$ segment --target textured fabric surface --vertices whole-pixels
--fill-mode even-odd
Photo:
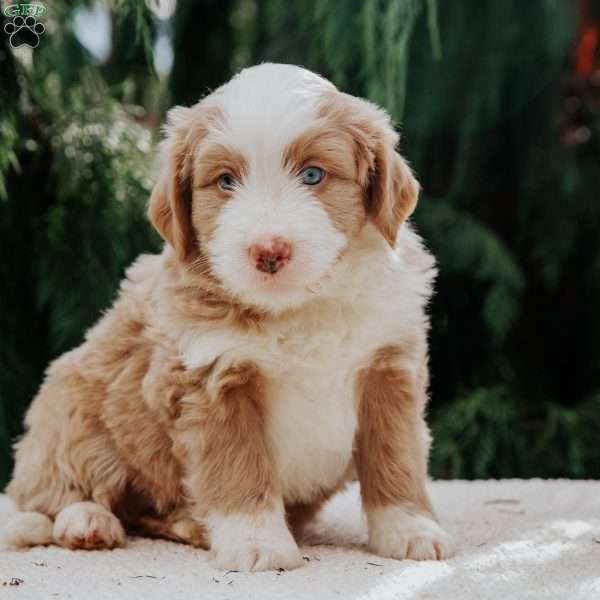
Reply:
[[[365,552],[366,528],[360,509],[357,485],[353,485],[332,500],[311,529],[309,543],[302,547],[306,566],[294,572],[245,574],[215,570],[207,563],[207,553],[180,544],[131,538],[127,548],[110,551],[72,551],[51,547],[16,551],[0,549],[0,599],[71,598],[79,600],[114,599],[258,599],[325,599],[334,598],[370,600],[405,599],[451,600],[524,599],[592,600],[600,597],[600,482],[574,481],[471,481],[431,482],[430,489],[442,523],[456,540],[457,555],[447,562],[423,562],[385,560]],[[0,496],[0,524],[8,515],[8,502]]]

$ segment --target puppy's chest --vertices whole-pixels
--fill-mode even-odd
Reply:
[[[357,428],[356,378],[359,370],[367,364],[376,349],[385,344],[393,334],[381,318],[364,317],[365,312],[331,305],[317,312],[272,325],[260,334],[237,334],[223,330],[207,331],[184,340],[181,351],[186,367],[194,368],[214,362],[224,367],[246,361],[254,362],[264,374],[266,382],[265,436],[268,448],[281,482],[284,499],[288,502],[308,502],[321,492],[335,489],[343,479],[351,463],[354,440]]]
[[[267,442],[279,475],[285,499],[291,502],[308,501],[321,491],[335,487],[345,475],[352,458],[353,445],[357,427],[357,403],[355,384],[357,372],[367,359],[370,343],[359,326],[355,326],[341,315],[332,315],[330,319],[304,324],[302,328],[279,332],[276,338],[277,358],[268,378]]]

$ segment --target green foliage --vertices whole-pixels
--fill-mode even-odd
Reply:
[[[109,4],[114,40],[109,58],[102,65],[77,41],[72,15],[91,1],[57,1],[51,4],[47,29],[30,63],[8,47],[7,36],[0,35],[0,273],[3,286],[0,319],[0,483],[9,477],[9,445],[20,430],[24,410],[37,389],[49,359],[76,344],[113,297],[125,266],[140,252],[158,248],[158,240],[144,221],[144,210],[153,177],[153,145],[164,108],[174,103],[190,104],[247,64],[270,60],[300,64],[328,76],[343,90],[383,104],[402,128],[402,148],[423,184],[424,193],[414,219],[439,261],[440,276],[431,310],[433,473],[440,477],[540,476],[600,477],[600,299],[600,205],[596,199],[600,183],[600,102],[597,91],[573,71],[571,50],[577,35],[576,3],[530,0],[442,2],[438,0],[298,0],[290,4],[274,0],[180,0],[169,23],[160,23],[144,1],[116,0]],[[154,70],[153,46],[157,30],[171,31],[175,53],[171,75],[162,79]],[[581,106],[576,115],[563,109],[565,96],[574,96]],[[585,143],[567,142],[582,125],[590,135]]]
[[[47,132],[51,143],[52,163],[47,185],[61,192],[46,212],[43,224],[38,231],[44,251],[40,253],[37,304],[46,307],[52,354],[80,340],[82,324],[89,323],[89,317],[108,305],[116,293],[115,284],[122,275],[123,269],[140,250],[149,247],[150,239],[144,219],[145,207],[151,189],[150,168],[153,161],[150,131],[135,122],[140,110],[124,106],[109,99],[101,83],[85,80],[84,88],[70,89],[69,112],[57,114]],[[78,168],[72,169],[73,161],[78,161]]]
[[[439,260],[440,275],[432,308],[432,417],[435,435],[432,470],[436,476],[471,477],[506,476],[600,476],[596,418],[591,419],[600,389],[600,319],[593,307],[600,305],[600,241],[594,233],[600,224],[600,206],[596,197],[600,182],[600,101],[577,80],[582,115],[592,136],[581,148],[565,146],[563,97],[571,92],[565,82],[576,78],[569,62],[577,31],[575,3],[518,0],[449,2],[394,0],[294,3],[292,10],[273,0],[259,3],[264,17],[255,58],[299,62],[330,77],[347,92],[370,97],[390,110],[403,131],[402,151],[410,160],[425,190],[414,219]],[[279,35],[293,23],[293,36]]]
[[[497,343],[501,343],[508,334],[518,315],[521,300],[520,296],[525,284],[522,270],[514,257],[501,239],[490,229],[467,212],[446,201],[437,199],[427,203],[428,197],[422,202],[429,205],[419,213],[421,226],[431,233],[427,239],[433,248],[444,248],[438,255],[439,267],[445,277],[460,276],[466,273],[484,287],[485,292],[481,308],[481,318],[489,334]]]
[[[527,447],[526,439],[521,435],[518,429],[520,424],[517,402],[509,389],[501,385],[475,389],[464,395],[458,397],[451,403],[437,412],[433,426],[434,438],[434,451],[432,455],[432,469],[441,476],[451,478],[459,477],[476,478],[499,477],[513,477],[516,465],[522,468],[521,461],[526,457]]]
[[[194,0],[178,0],[177,10],[173,18],[173,43],[177,50],[169,82],[173,103],[190,105],[194,103],[209,92],[225,82],[230,73],[231,56],[235,43],[232,11],[237,4],[232,0],[221,0],[217,2],[198,2]],[[199,36],[197,27],[200,23],[210,24]]]
[[[432,457],[432,470],[443,478],[510,478],[517,474],[521,477],[535,477],[541,474],[546,477],[586,477],[598,467],[600,446],[596,433],[600,418],[600,396],[593,397],[574,408],[565,407],[549,401],[539,408],[515,399],[513,390],[507,386],[500,385],[493,387],[475,389],[437,411],[433,422],[434,450]]]
[[[254,32],[252,57],[254,62],[265,59],[300,64],[311,68],[334,80],[341,89],[351,89],[356,94],[365,96],[385,106],[397,118],[403,113],[410,40],[419,16],[426,14],[431,45],[436,59],[441,56],[436,0],[345,0],[312,2],[308,0],[300,0],[290,4],[273,1],[255,2],[242,0],[241,5],[256,18],[245,22],[246,27]]]
[[[9,478],[11,442],[21,429],[24,410],[41,382],[43,370],[53,357],[79,343],[85,330],[113,299],[124,269],[141,251],[159,248],[158,240],[145,223],[144,209],[151,186],[152,132],[142,124],[145,114],[143,107],[126,106],[116,99],[124,82],[114,82],[111,89],[72,33],[72,7],[56,3],[53,14],[58,34],[43,37],[32,64],[18,62],[8,48],[3,49],[2,78],[9,81],[12,94],[6,89],[0,109],[0,239],[2,294],[0,364],[0,483]]]

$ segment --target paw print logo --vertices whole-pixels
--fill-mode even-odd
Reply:
[[[27,45],[31,48],[35,48],[39,45],[40,37],[45,31],[44,25],[36,20],[32,15],[25,18],[21,16],[15,16],[13,20],[6,23],[3,30],[10,36],[9,42],[13,48],[17,48],[23,45]]]

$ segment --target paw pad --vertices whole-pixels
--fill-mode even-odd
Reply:
[[[25,18],[21,16],[17,16],[5,24],[4,30],[10,37],[9,42],[14,49],[24,45],[35,48],[39,45],[40,37],[45,31],[44,25],[36,20],[32,15]]]

